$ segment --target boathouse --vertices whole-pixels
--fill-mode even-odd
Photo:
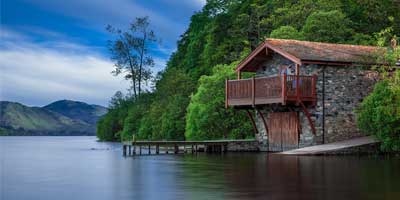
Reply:
[[[372,90],[375,83],[378,79],[378,73],[370,69],[376,62],[376,55],[381,54],[384,50],[377,47],[324,43],[294,40],[272,39],[267,39],[236,66],[237,80],[226,80],[226,107],[230,107],[247,110],[256,132],[256,137],[260,142],[262,150],[269,151],[281,151],[314,145],[339,141],[362,136],[356,125],[355,109]],[[251,78],[242,78],[242,72],[250,72],[254,74]],[[255,109],[255,115],[250,112]]]

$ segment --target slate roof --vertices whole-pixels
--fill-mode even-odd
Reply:
[[[376,64],[376,60],[377,56],[385,52],[384,48],[373,46],[365,46],[357,45],[339,44],[315,42],[281,39],[276,39],[268,38],[261,44],[237,66],[237,70],[244,71],[255,71],[258,66],[264,61],[268,59],[268,51],[273,51],[298,64],[310,64],[312,63],[330,65],[352,65],[356,64],[365,65],[371,65]]]

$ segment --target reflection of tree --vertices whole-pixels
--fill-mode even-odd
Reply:
[[[303,157],[261,154],[228,154],[223,156],[217,155],[201,155],[197,157],[188,156],[184,157],[185,163],[180,167],[183,173],[184,185],[184,189],[189,192],[186,194],[188,198],[195,198],[204,199],[205,197],[214,198],[245,199],[367,199],[371,197],[377,197],[384,194],[393,196],[397,193],[390,193],[395,191],[400,182],[400,172],[394,175],[399,178],[393,179],[393,172],[395,172],[394,166],[399,166],[400,161],[385,162],[383,170],[379,161],[370,158],[360,159],[357,157],[340,157],[332,156],[328,157],[318,156],[309,156]],[[383,177],[383,182],[376,180],[381,180]]]

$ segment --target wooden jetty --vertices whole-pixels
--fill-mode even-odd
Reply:
[[[161,154],[161,153],[166,154],[172,153],[173,154],[186,153],[190,153],[194,154],[198,152],[217,153],[224,153],[228,151],[228,146],[238,144],[248,144],[250,145],[256,143],[256,140],[252,139],[245,139],[241,140],[216,140],[194,141],[135,141],[131,141],[123,142],[123,155],[126,156],[142,155]]]

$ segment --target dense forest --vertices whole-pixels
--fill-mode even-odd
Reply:
[[[365,45],[376,45],[385,34],[395,34],[400,35],[400,11],[399,1],[391,0],[238,0],[208,0],[203,9],[193,15],[188,29],[181,36],[177,43],[177,51],[172,54],[165,69],[154,77],[154,87],[152,91],[144,92],[137,98],[117,92],[110,102],[109,112],[97,124],[97,135],[100,140],[114,141],[131,139],[133,134],[139,139],[193,140],[227,138],[243,138],[252,137],[253,133],[251,125],[244,111],[237,111],[224,108],[224,80],[229,77],[233,78],[235,65],[254,48],[267,37]],[[381,32],[389,27],[391,31]]]

